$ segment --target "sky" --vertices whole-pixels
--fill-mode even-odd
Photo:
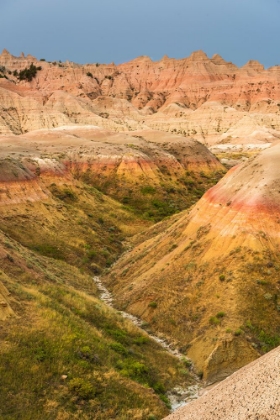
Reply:
[[[0,50],[6,48],[14,55],[18,56],[22,52],[33,55],[39,59],[44,58],[49,61],[68,60],[80,63],[120,63],[129,61],[140,55],[146,55],[157,61],[165,55],[175,58],[183,58],[189,56],[193,51],[202,50],[210,57],[217,52],[225,59],[241,66],[251,59],[260,61],[266,68],[280,63],[280,0],[100,0],[0,0]]]

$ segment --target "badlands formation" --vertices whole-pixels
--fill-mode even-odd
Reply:
[[[221,144],[260,144],[270,142],[279,137],[280,123],[280,66],[275,66],[266,70],[261,64],[255,61],[250,61],[240,69],[216,54],[209,59],[203,51],[194,52],[189,58],[177,60],[166,57],[155,63],[148,57],[143,56],[124,64],[94,64],[80,65],[69,62],[64,63],[39,61],[31,56],[14,57],[5,49],[0,56],[0,66],[4,66],[7,70],[0,82],[1,109],[0,114],[0,133],[5,134],[11,133],[18,134],[37,129],[53,127],[70,124],[91,124],[115,131],[140,130],[150,128],[190,136],[207,145]],[[28,67],[31,63],[42,68],[31,82],[18,80],[14,73]]]
[[[106,281],[119,306],[144,319],[152,328],[163,332],[192,359],[207,381],[212,382],[221,379],[258,356],[258,352],[265,351],[280,343],[279,332],[279,248],[280,244],[279,225],[280,221],[279,208],[280,191],[279,174],[280,142],[245,163],[231,169],[219,183],[206,192],[194,207],[158,224],[136,238],[134,248],[119,259]]]
[[[280,384],[279,377],[280,351],[279,347],[243,368],[219,384],[197,400],[180,409],[166,418],[166,420],[196,420],[200,419],[215,420],[248,420],[246,419],[274,420],[279,419],[280,402],[279,393],[279,388]]]
[[[38,60],[30,55],[17,57],[4,50],[0,56],[0,337],[0,417],[7,418],[41,418],[42,413],[56,420],[78,418],[103,420],[110,418],[139,420],[161,418],[169,413],[166,392],[179,384],[187,386],[193,383],[192,368],[207,383],[218,381],[280,344],[279,246],[280,66],[267,69],[253,60],[240,68],[216,55],[209,59],[201,50],[180,61],[166,57],[157,62],[143,56],[124,64],[78,64]],[[162,335],[195,363],[193,368],[187,359],[177,360],[165,352],[144,333],[100,301],[91,276],[102,275],[102,280],[113,294],[115,307],[141,317],[147,331]],[[187,418],[212,419],[209,399],[219,398],[222,385],[186,408]],[[235,398],[245,391],[242,380],[253,372],[250,365],[226,381],[229,391],[235,387],[235,378],[241,378]],[[269,354],[252,368],[260,369],[280,351]],[[217,402],[218,416],[226,408]],[[223,162],[233,168],[222,178],[226,171]],[[26,70],[33,68],[32,78]]]

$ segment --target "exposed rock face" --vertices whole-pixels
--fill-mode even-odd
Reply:
[[[141,317],[155,329],[163,332],[174,339],[203,372],[205,380],[212,381],[219,379],[254,359],[258,353],[268,349],[279,342],[279,312],[280,306],[278,277],[280,236],[279,232],[280,210],[279,160],[280,156],[280,144],[278,143],[246,163],[234,168],[214,187],[205,194],[192,210],[154,227],[142,237],[137,238],[135,248],[119,260],[107,280],[119,306]]]
[[[199,142],[179,136],[151,130],[135,132],[113,133],[95,126],[65,126],[50,130],[40,130],[17,136],[0,136],[1,147],[0,156],[0,206],[28,201],[41,201],[49,196],[47,185],[56,179],[71,184],[78,179],[129,205],[133,205],[140,212],[147,212],[147,217],[153,217],[157,220],[185,208],[194,203],[207,187],[214,183],[222,176],[224,169],[218,160]]]
[[[279,347],[251,363],[223,381],[197,400],[188,404],[166,418],[169,420],[195,420],[199,419],[216,420],[245,420],[254,418],[274,420],[278,419],[280,407],[279,390],[279,386],[280,348]]]
[[[50,63],[37,60],[31,56],[14,57],[5,50],[0,56],[0,65],[6,66],[5,78],[0,79],[1,96],[0,123],[1,133],[21,133],[35,129],[54,127],[67,124],[91,124],[117,131],[152,128],[190,136],[204,143],[211,144],[221,142],[225,143],[270,142],[280,137],[280,71],[278,66],[265,70],[259,62],[251,61],[241,68],[224,60],[217,54],[209,58],[201,51],[195,52],[188,58],[177,60],[166,57],[156,63],[147,57],[140,57],[130,62],[119,65],[101,65],[97,64],[79,65],[72,63]],[[32,63],[42,68],[31,82],[25,81],[18,81],[13,72],[27,67]]]

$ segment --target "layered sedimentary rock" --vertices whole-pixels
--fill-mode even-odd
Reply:
[[[151,130],[119,133],[110,132],[99,127],[87,125],[85,126],[64,126],[53,129],[43,129],[17,136],[9,135],[0,137],[1,148],[0,155],[0,206],[14,203],[43,200],[49,197],[48,185],[52,182],[66,183],[70,185],[77,180],[92,186],[143,213],[147,212],[146,217],[158,219],[171,214],[194,203],[199,196],[222,176],[224,169],[218,160],[199,142],[179,136]]]
[[[0,65],[5,67],[0,83],[1,93],[0,129],[2,133],[11,132],[18,133],[45,127],[47,128],[67,124],[93,124],[117,131],[132,130],[148,127],[190,136],[206,144],[225,143],[248,143],[271,142],[280,137],[280,74],[279,65],[265,70],[257,61],[250,61],[244,66],[240,68],[216,55],[209,59],[202,51],[194,52],[190,57],[179,60],[163,57],[159,62],[154,62],[148,57],[140,57],[130,62],[118,65],[89,64],[80,65],[69,62],[63,63],[40,61],[31,56],[15,57],[5,50],[0,56]],[[32,63],[41,68],[30,82],[25,80],[19,81],[14,72],[29,66]]]
[[[215,381],[244,365],[279,342],[279,316],[280,305],[278,272],[279,268],[279,247],[280,197],[279,170],[280,144],[276,143],[273,147],[264,151],[244,164],[233,168],[216,186],[207,191],[191,210],[153,227],[141,237],[135,238],[135,248],[119,260],[106,282],[112,291],[119,306],[140,317],[154,329],[162,332],[176,343],[192,359],[207,381]]]

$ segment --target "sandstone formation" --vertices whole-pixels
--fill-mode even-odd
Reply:
[[[39,201],[45,199],[50,195],[46,186],[56,179],[71,185],[77,179],[97,188],[108,195],[132,207],[147,218],[158,220],[193,204],[207,188],[217,182],[224,172],[224,168],[217,159],[199,142],[176,135],[152,130],[116,133],[91,125],[69,126],[37,130],[18,136],[12,135],[0,136],[1,147],[0,156],[0,206],[27,201]]]
[[[53,62],[39,61],[31,56],[14,57],[5,49],[0,56],[0,66],[5,66],[0,83],[1,106],[0,115],[0,133],[13,133],[17,134],[40,128],[49,128],[67,124],[92,124],[115,131],[143,129],[151,128],[192,137],[206,144],[227,143],[269,143],[280,137],[280,96],[279,65],[265,70],[262,65],[255,61],[249,61],[242,69],[216,55],[209,59],[201,50],[194,53],[189,57],[179,60],[163,57],[159,62],[154,62],[148,57],[140,57],[130,62],[118,65],[93,64],[81,65],[69,62]],[[28,67],[32,63],[42,68],[30,82],[25,80],[19,81],[14,72]]]
[[[103,320],[91,277],[114,265],[104,281],[114,296],[116,306],[141,318],[148,329],[166,337],[194,362],[196,372],[208,383],[222,379],[280,343],[279,245],[280,201],[279,169],[280,147],[280,66],[267,69],[253,60],[240,68],[216,55],[209,59],[201,50],[180,61],[166,57],[155,63],[148,57],[141,57],[124,64],[78,64],[40,61],[30,55],[17,57],[4,50],[0,56],[0,317],[4,327],[0,334],[5,342],[0,351],[0,357],[8,357],[11,347],[15,352],[20,345],[31,375],[37,380],[46,359],[45,382],[59,392],[59,402],[70,397],[68,410],[74,403],[79,416],[82,405],[90,414],[97,406],[101,419],[120,416],[118,401],[104,413],[90,398],[88,402],[72,393],[111,382],[110,375],[133,390],[132,395],[145,395],[150,409],[137,411],[144,403],[137,401],[131,418],[152,417],[164,414],[168,410],[146,386],[147,382],[164,399],[164,386],[153,377],[156,370],[151,359],[151,372],[142,365],[142,351],[136,348],[145,344],[145,338],[136,343],[120,333],[122,326]],[[50,348],[41,337],[41,331],[48,331],[59,314],[69,329],[64,344],[66,349],[71,341],[71,356],[58,354],[63,361],[59,368],[52,366],[54,372],[65,379],[64,367],[73,359],[79,385],[62,385],[54,375],[49,382],[49,360],[58,360],[55,353],[58,325],[54,329]],[[94,375],[100,360],[91,354],[76,362],[81,353],[80,346],[88,348],[88,342],[77,334],[89,325],[96,329],[96,323],[100,326],[93,345],[107,332],[106,345],[97,348],[110,350],[110,372],[101,363],[100,374]],[[43,410],[61,415],[63,409],[50,389]],[[228,167],[243,159],[247,162],[232,168],[216,186],[210,189],[226,171],[207,146],[222,158],[226,150]],[[170,360],[170,369],[168,381],[186,373],[187,364],[174,367]],[[45,349],[40,355],[29,354],[29,338],[33,348]],[[79,382],[85,371],[91,381],[90,385]],[[140,365],[129,365],[134,354],[139,355]],[[26,77],[21,72],[33,67],[34,75]],[[132,374],[140,384],[125,381]],[[22,326],[21,340],[15,339],[14,329],[19,333]],[[31,402],[28,385],[23,392]],[[129,238],[133,248],[129,251],[125,241]],[[11,399],[11,410],[18,404]]]
[[[170,220],[157,225],[135,239],[135,249],[122,257],[114,267],[106,282],[112,291],[119,306],[140,317],[154,330],[160,331],[171,338],[192,359],[207,381],[215,381],[229,374],[279,343],[279,314],[280,306],[278,277],[280,236],[279,231],[280,214],[279,210],[280,196],[279,171],[280,143],[273,146],[247,162],[231,169],[223,179],[206,193],[190,211],[186,211]]]
[[[279,385],[280,349],[279,347],[264,356],[244,367],[223,381],[197,400],[188,404],[167,417],[168,420],[235,420],[264,419],[275,420],[279,418],[280,403],[279,394]]]

